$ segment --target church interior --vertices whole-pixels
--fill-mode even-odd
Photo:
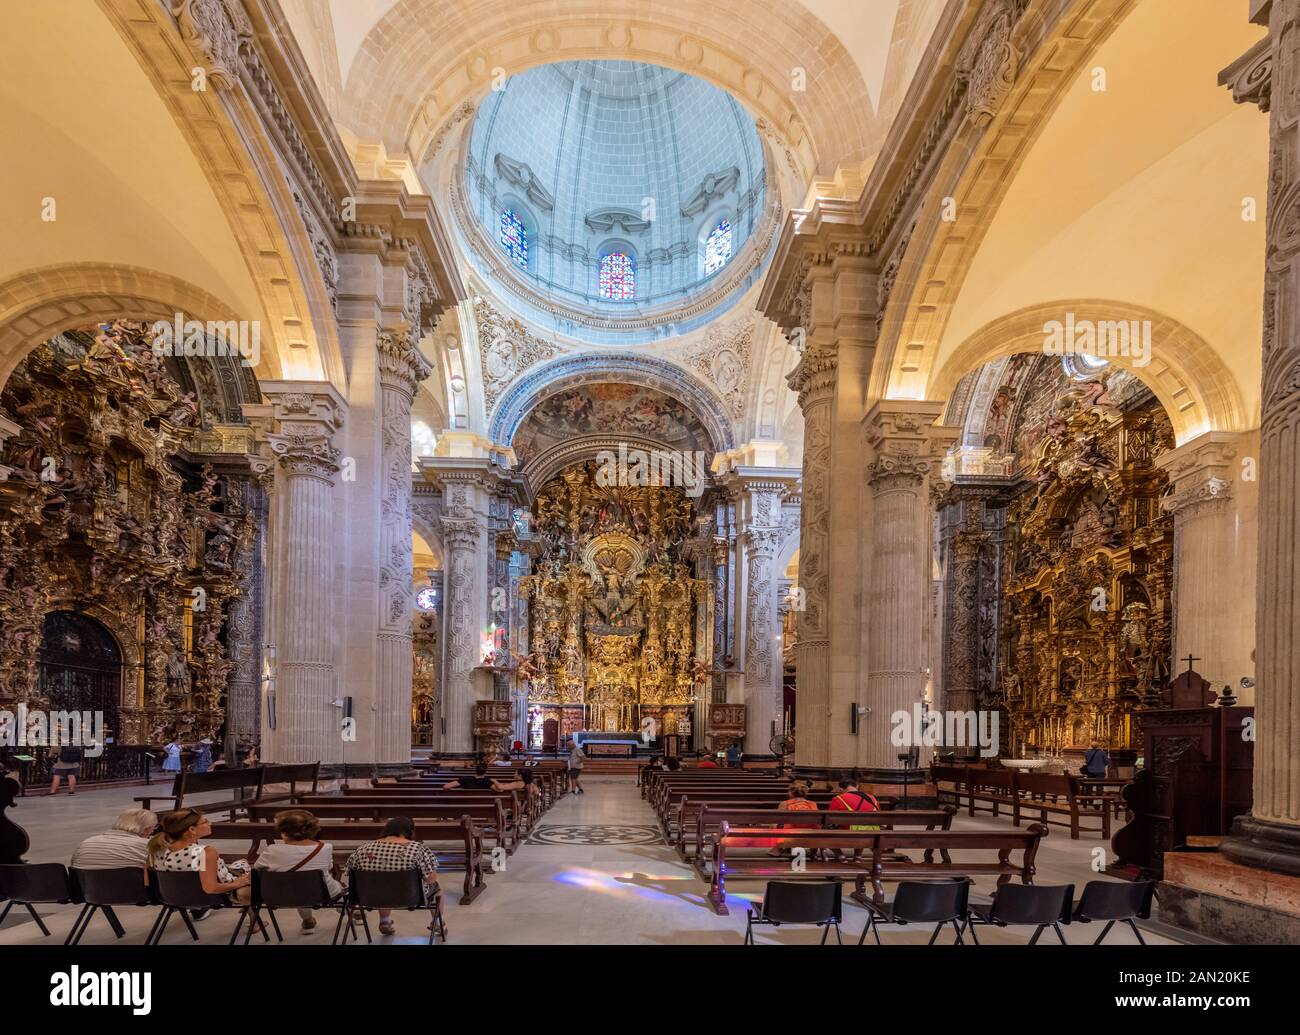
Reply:
[[[0,947],[186,944],[868,944],[1112,945],[1158,954],[1175,946],[1300,943],[1300,0],[564,0],[65,0],[7,5],[3,39],[0,288]]]

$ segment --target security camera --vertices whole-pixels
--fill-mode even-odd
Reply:
[[[1243,688],[1252,688],[1257,684],[1254,678],[1250,676],[1242,676],[1238,684]]]

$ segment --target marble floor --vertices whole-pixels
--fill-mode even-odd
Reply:
[[[566,797],[547,812],[537,830],[508,860],[504,872],[488,875],[488,889],[471,905],[449,904],[446,915],[451,944],[742,944],[747,907],[761,896],[761,882],[738,882],[729,888],[730,916],[719,917],[704,903],[705,883],[660,839],[653,814],[628,777],[586,777],[586,795]],[[119,810],[130,806],[139,786],[80,791],[75,797],[23,797],[11,816],[26,828],[32,840],[29,862],[66,861],[81,838],[108,827]],[[1039,850],[1037,882],[1083,884],[1096,877],[1091,866],[1095,849],[1107,847],[1099,840],[1070,841],[1067,831],[1054,827]],[[14,910],[0,930],[0,945],[34,944],[45,940],[25,912]],[[325,915],[314,932],[301,932],[291,911],[282,921],[287,944],[329,944],[334,924]],[[217,911],[197,925],[202,943],[225,942],[234,926],[237,911]],[[428,914],[397,913],[397,935],[376,942],[423,943]],[[816,943],[821,933],[811,929],[778,929],[760,928],[759,943]],[[129,942],[141,943],[154,917],[150,909],[120,909]],[[47,906],[40,910],[55,939],[63,941],[78,907]],[[856,943],[866,913],[846,899],[843,929],[846,942]],[[924,944],[929,931],[898,928],[884,933],[885,944]],[[981,929],[981,941],[990,944],[1027,942],[1028,932]],[[98,918],[84,940],[86,944],[111,944],[114,940],[107,924]],[[1067,928],[1071,943],[1089,943],[1100,930],[1094,925]],[[1143,932],[1149,944],[1170,944],[1175,933],[1152,925]],[[169,944],[193,944],[183,926],[173,922],[164,941]],[[1002,826],[1010,821],[960,817],[958,827]],[[1135,941],[1128,929],[1115,927],[1106,943],[1124,944]],[[458,888],[461,874],[446,873],[445,888]],[[978,881],[976,890],[988,894],[992,882]],[[1055,944],[1050,932],[1040,945]]]

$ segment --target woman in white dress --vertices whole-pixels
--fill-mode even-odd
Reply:
[[[201,844],[201,838],[211,833],[211,823],[199,809],[188,808],[164,814],[160,822],[161,830],[150,839],[148,847],[149,864],[155,871],[172,872],[198,872],[204,892],[211,895],[227,894],[240,904],[246,904],[251,898],[251,875],[248,871],[248,864],[242,860],[229,865],[222,861],[216,847]]]

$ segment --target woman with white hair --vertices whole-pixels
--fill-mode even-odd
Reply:
[[[122,812],[111,830],[85,839],[74,852],[70,867],[82,869],[107,869],[137,866],[143,868],[147,866],[148,840],[158,827],[158,816],[148,809],[132,808]]]

